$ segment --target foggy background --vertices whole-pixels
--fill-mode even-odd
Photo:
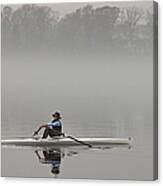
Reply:
[[[61,9],[62,5],[64,10],[72,10],[72,12],[60,17],[60,13],[54,5],[18,5],[2,6],[2,70],[2,99],[4,107],[3,119],[7,119],[18,120],[24,118],[25,121],[31,119],[40,120],[44,120],[52,111],[57,109],[61,111],[66,119],[77,120],[81,117],[83,122],[89,118],[93,121],[111,121],[114,114],[116,118],[124,110],[130,117],[136,110],[140,112],[145,105],[148,109],[152,95],[152,68],[153,16],[152,3],[137,2],[125,7],[125,3],[116,3],[117,5],[109,3],[97,3],[85,5],[85,3],[55,4]],[[141,108],[139,104],[142,104]]]

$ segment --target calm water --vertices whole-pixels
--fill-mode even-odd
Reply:
[[[127,136],[131,135],[134,139],[131,149],[127,147],[114,147],[110,149],[106,149],[102,150],[98,149],[90,149],[86,147],[75,147],[69,148],[59,149],[61,160],[59,170],[60,170],[57,176],[51,172],[53,165],[50,163],[45,164],[40,162],[35,152],[37,149],[41,157],[43,157],[43,149],[17,148],[11,148],[7,147],[2,148],[2,176],[11,176],[34,177],[46,177],[69,178],[85,178],[108,179],[145,179],[150,179],[152,176],[152,164],[151,143],[146,139],[150,139],[150,129],[147,127],[143,129],[137,128],[126,131],[126,135],[113,135],[116,136]],[[80,129],[70,128],[79,133]],[[96,129],[94,133],[96,137],[97,135]],[[108,129],[113,128],[106,125]],[[54,152],[59,150],[57,149],[53,149]],[[103,136],[101,132],[99,136]],[[93,132],[91,130],[92,135],[93,137]],[[33,128],[32,126],[31,132]],[[21,131],[18,132],[21,133]]]
[[[131,137],[133,138],[133,143],[130,149],[126,147],[122,148],[117,147],[105,149],[90,149],[86,147],[75,147],[69,148],[48,150],[45,152],[41,149],[2,147],[2,176],[33,177],[78,178],[113,179],[135,179],[148,180],[152,179],[153,171],[153,164],[152,131],[153,127],[152,122],[152,63],[122,63],[109,64],[89,63],[68,64],[61,63],[51,64],[53,63],[45,64],[40,63],[39,67],[31,62],[24,61],[24,63],[9,63],[2,64],[3,71],[2,78],[2,139],[17,137],[30,137],[39,124],[50,120],[50,113],[56,110],[60,110],[63,115],[63,127],[65,132],[74,136]],[[39,160],[39,156],[42,158],[46,155],[58,157],[59,163],[52,166],[52,161],[46,162],[42,159]],[[58,165],[58,175],[51,172],[53,167]]]

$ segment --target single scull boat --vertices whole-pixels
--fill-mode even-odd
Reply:
[[[131,138],[110,138],[90,137],[87,138],[85,137],[76,138],[78,141],[76,141],[73,140],[73,139],[66,137],[57,137],[53,138],[44,139],[38,138],[40,139],[34,138],[21,138],[11,139],[1,140],[1,144],[4,145],[8,145],[25,146],[67,146],[82,145],[87,144],[96,145],[130,145],[131,143]],[[83,142],[83,144],[82,143],[78,143],[79,140],[81,142]]]

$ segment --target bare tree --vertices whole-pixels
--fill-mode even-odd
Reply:
[[[144,17],[144,13],[143,9],[136,7],[132,6],[134,7],[130,7],[122,9],[119,18],[119,24],[121,24],[123,29],[121,32],[123,33],[123,37],[124,37],[126,41],[125,43],[125,47],[134,51],[136,46],[135,46],[138,41],[139,33],[138,28],[140,24]]]
[[[129,7],[128,9],[127,7],[125,14],[126,18],[125,23],[126,24],[130,27],[128,28],[134,29],[138,22],[140,21],[144,14],[144,11],[141,9],[137,7]]]

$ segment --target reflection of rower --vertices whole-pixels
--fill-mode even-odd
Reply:
[[[42,158],[39,153],[40,152],[36,151],[35,152],[40,162],[44,164],[51,164],[52,166],[51,172],[56,175],[60,174],[59,173],[60,166],[61,162],[61,157],[62,153],[61,153],[60,149],[56,149],[54,150],[42,151],[44,157]]]

